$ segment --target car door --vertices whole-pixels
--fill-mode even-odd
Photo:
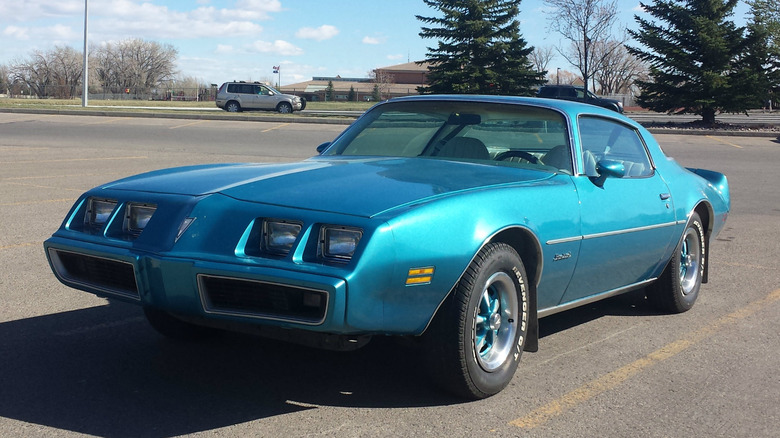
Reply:
[[[256,103],[256,108],[266,110],[273,110],[276,105],[276,99],[273,92],[268,88],[262,85],[256,85],[255,95]]]
[[[580,255],[570,284],[561,303],[573,301],[595,294],[612,291],[647,280],[658,265],[663,262],[662,258],[671,242],[676,218],[668,186],[654,169],[640,134],[633,127],[611,119],[587,116],[578,120],[582,159],[581,167],[574,179],[581,205],[581,240]],[[598,171],[600,165],[602,172],[600,178]],[[612,176],[604,176],[612,171]]]

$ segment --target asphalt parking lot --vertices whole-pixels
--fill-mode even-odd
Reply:
[[[111,302],[60,285],[50,272],[41,242],[54,232],[79,194],[99,183],[158,168],[200,163],[297,160],[314,155],[316,146],[337,136],[343,125],[0,113],[0,408],[0,436],[62,436],[163,437],[191,434],[197,436],[308,436],[371,437],[408,436],[583,437],[774,437],[780,420],[780,280],[780,172],[780,139],[707,135],[658,135],[665,152],[684,165],[719,170],[729,177],[733,207],[726,228],[712,245],[710,280],[692,311],[679,315],[659,314],[647,305],[641,293],[633,293],[542,319],[540,352],[524,354],[516,378],[505,391],[489,399],[469,403],[443,394],[427,382],[414,349],[381,338],[354,353],[324,352],[231,334],[201,343],[176,343],[162,338],[148,327],[138,307]]]

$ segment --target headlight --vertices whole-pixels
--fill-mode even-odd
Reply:
[[[156,210],[156,205],[133,203],[129,203],[126,208],[125,221],[125,230],[132,235],[139,235],[145,228],[147,224]]]
[[[90,198],[88,202],[85,218],[85,223],[89,229],[96,231],[103,229],[117,205],[117,201],[108,199]]]
[[[263,224],[263,237],[262,244],[265,251],[273,254],[286,255],[291,251],[298,237],[302,228],[302,224],[295,222],[280,221],[272,220],[265,220]]]
[[[324,226],[321,232],[321,244],[320,253],[326,259],[330,259],[346,261],[351,259],[359,243],[363,232],[359,229],[346,227],[328,226]]]

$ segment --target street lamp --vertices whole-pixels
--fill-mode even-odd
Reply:
[[[88,0],[85,0],[84,25],[84,42],[83,67],[82,80],[83,84],[82,107],[88,107],[88,73]]]

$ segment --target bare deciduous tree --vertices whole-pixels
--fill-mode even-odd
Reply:
[[[558,49],[560,54],[572,65],[580,71],[587,92],[589,78],[590,79],[599,61],[594,62],[594,51],[597,42],[607,40],[616,21],[618,12],[616,0],[544,0],[545,4],[551,8],[549,19],[550,28],[554,31],[560,33],[565,39],[571,43],[567,50]]]
[[[383,99],[389,96],[391,85],[395,83],[395,79],[394,75],[384,70],[380,69],[376,69],[369,72],[369,76],[378,87],[379,92]]]
[[[113,43],[108,43],[92,51],[97,78],[104,87],[108,87],[114,92],[129,88],[136,92],[147,92],[162,82],[174,78],[176,74],[175,68],[178,51],[171,45],[137,39],[131,39]]]
[[[541,47],[535,47],[531,53],[530,57],[534,70],[541,73],[547,71],[547,66],[554,56],[555,47],[551,46],[543,46]]]
[[[549,72],[546,78],[549,83],[552,83],[566,85],[576,85],[582,83],[582,78],[578,75],[574,73],[564,70],[558,70],[555,72]]]
[[[35,50],[28,59],[14,62],[10,69],[11,81],[17,81],[25,83],[33,94],[43,98],[47,97],[70,98],[75,96],[82,77],[82,54],[71,47],[57,47],[46,52]]]
[[[610,40],[597,43],[594,48],[595,59],[599,59],[599,65],[594,74],[594,77],[601,86],[601,94],[615,94],[628,92],[635,80],[646,76],[647,69],[644,63],[639,59],[628,52],[623,43],[616,40]]]

